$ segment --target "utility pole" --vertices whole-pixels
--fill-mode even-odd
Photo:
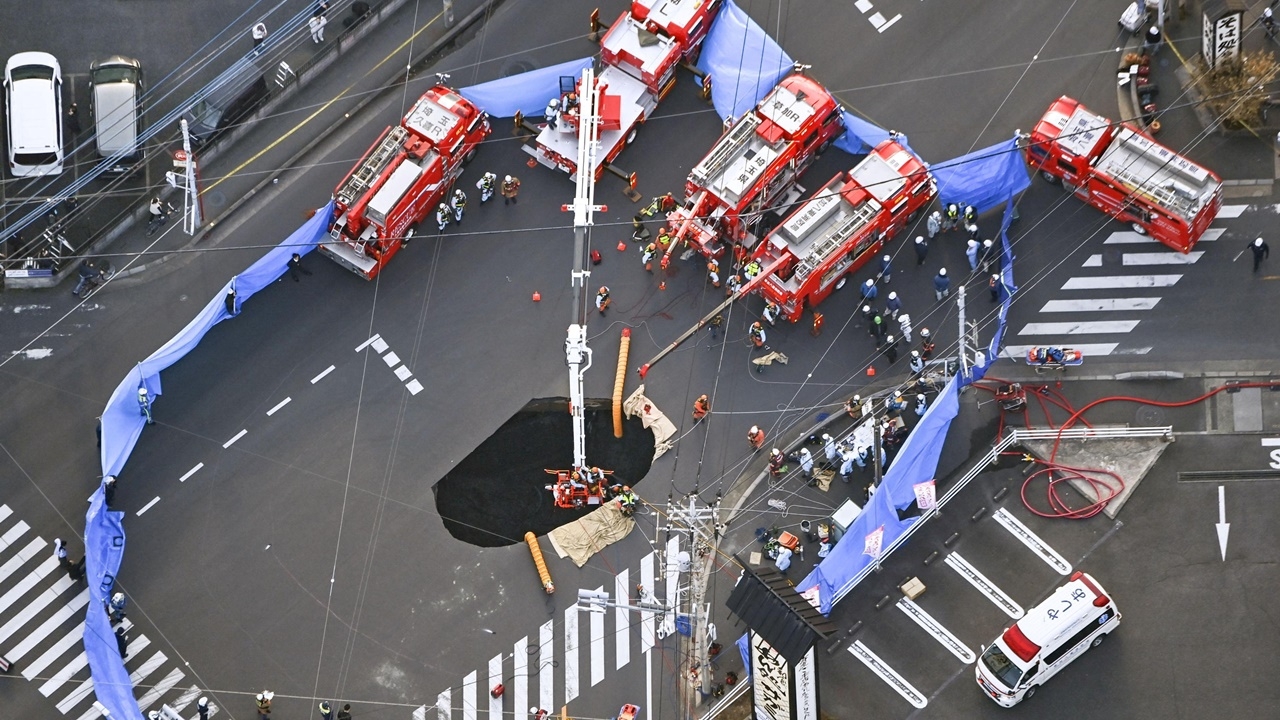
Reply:
[[[682,533],[688,536],[692,550],[690,557],[692,564],[687,606],[682,602],[673,610],[686,613],[690,622],[690,638],[681,641],[681,656],[688,659],[680,664],[679,688],[684,717],[692,718],[694,709],[711,691],[711,678],[709,670],[709,645],[714,641],[715,627],[710,621],[710,606],[705,600],[720,534],[718,528],[721,497],[717,492],[715,503],[708,505],[700,504],[696,484],[694,492],[688,495],[685,504],[669,503],[667,531]],[[668,557],[668,562],[676,561]]]
[[[189,235],[194,235],[203,223],[202,202],[198,187],[197,160],[192,150],[189,128],[185,119],[180,119],[180,127],[183,138],[183,149],[174,154],[174,165],[177,172],[166,172],[166,179],[170,186],[183,191],[183,230]]]

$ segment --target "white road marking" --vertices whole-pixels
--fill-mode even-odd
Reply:
[[[641,635],[641,651],[647,653],[656,645],[656,613],[641,613],[640,623]],[[651,552],[642,558],[640,568],[641,583],[646,593],[653,593],[656,581],[655,566],[655,552]]]
[[[861,13],[865,14],[870,11],[873,7],[873,3],[868,0],[856,0],[855,6]]]
[[[65,605],[61,607],[17,645],[5,653],[5,658],[15,663],[22,658],[39,643],[44,641],[48,636],[64,622],[80,611],[89,603],[89,592],[86,588]]]
[[[1069,347],[1080,351],[1084,354],[1085,358],[1107,356],[1117,352],[1118,343],[1084,344],[1073,344]],[[1034,346],[1028,345],[1010,345],[1003,348],[1002,355],[1021,361],[1025,361],[1027,353]]]
[[[1003,591],[956,552],[951,552],[943,561],[1009,616],[1016,620],[1022,617],[1026,612]]]
[[[847,649],[851,653],[913,706],[918,709],[923,709],[929,703],[926,697],[899,674],[865,646],[859,639]]]
[[[1103,258],[1101,254],[1093,254],[1086,259],[1082,265],[1082,267],[1101,267],[1103,263]]]
[[[1130,332],[1139,324],[1140,320],[1123,320],[1121,321],[1092,321],[1028,323],[1019,331],[1018,335],[1071,335],[1094,334],[1113,334]]]
[[[1230,219],[1239,217],[1249,206],[1240,204],[1235,204],[1231,205],[1223,205],[1219,211],[1217,217]]]
[[[164,678],[158,683],[146,692],[138,701],[139,708],[144,712],[158,700],[163,695],[168,692],[182,680],[185,676],[181,670],[175,668]]]
[[[1218,240],[1227,231],[1223,228],[1208,228],[1202,235],[1197,242],[1209,242]]]
[[[529,657],[528,648],[528,635],[515,642],[513,649],[513,693],[514,715],[517,720],[522,720],[527,717],[528,699],[528,661]]]
[[[621,669],[629,663],[630,657],[630,640],[629,625],[631,620],[629,611],[619,606],[615,611],[615,644],[616,654],[615,669]],[[622,604],[630,604],[626,601],[630,595],[629,569],[623,568],[615,577],[615,602]],[[650,615],[653,613],[641,613]]]
[[[554,697],[554,621],[548,620],[539,628],[539,655],[538,666],[539,688],[539,707],[550,710],[555,706]]]
[[[1123,253],[1122,258],[1122,266],[1167,265],[1190,264],[1197,262],[1204,253],[1200,251],[1185,253],[1170,251],[1169,252],[1147,253]]]
[[[29,542],[18,554],[7,561],[0,568],[0,582],[2,582],[38,553],[42,551],[45,546],[45,542],[41,538],[37,537]],[[21,523],[21,525],[25,528],[25,523]]]
[[[462,710],[463,720],[476,720],[477,716],[477,672],[474,670],[463,679],[462,696]]]
[[[412,376],[412,372],[405,365],[401,365],[394,370],[394,373],[399,380],[405,381]]]
[[[503,658],[502,654],[498,654],[489,660],[488,666],[489,676],[489,688],[493,688],[502,682],[502,674]],[[490,691],[489,696],[489,719],[494,720],[502,717],[503,711],[503,701],[502,696],[494,697]]]
[[[150,501],[140,509],[137,511],[136,516],[140,516],[160,501],[160,496],[156,496]]]
[[[904,596],[896,603],[896,607],[909,617],[915,623],[937,640],[946,649],[954,655],[966,665],[975,662],[976,656],[973,651],[957,638],[946,628],[917,604]]]
[[[578,698],[579,690],[579,644],[578,617],[579,609],[575,606],[570,606],[565,611],[563,628],[565,646],[564,655],[565,705]]]
[[[1091,277],[1072,277],[1063,285],[1062,290],[1083,290],[1154,287],[1171,287],[1183,276],[1179,274],[1163,274],[1158,275],[1095,276]]]
[[[411,715],[412,720],[426,720],[426,713],[427,709],[425,705],[415,708]],[[446,718],[449,716],[440,716]]]
[[[319,374],[311,379],[309,384],[316,384],[325,377],[333,371],[334,371],[335,367],[334,365],[331,365]]]
[[[266,412],[266,416],[272,416],[278,411],[291,402],[291,397],[287,397],[276,405]]]
[[[5,532],[3,536],[0,536],[0,550],[6,549],[24,534],[30,528],[25,521],[19,521],[17,524]]]
[[[181,712],[189,704],[195,700],[201,693],[201,689],[197,686],[191,686],[185,690],[174,702],[168,704],[174,711]]]
[[[1016,517],[1003,508],[999,508],[992,517],[1003,527],[1044,561],[1059,574],[1065,576],[1071,573],[1072,568],[1069,562]]]
[[[393,367],[400,363],[400,359],[396,353],[392,351],[381,357],[388,367]]]
[[[184,482],[191,477],[197,472],[202,469],[204,465],[203,462],[200,462],[179,478],[180,482]]]
[[[355,348],[354,351],[358,353],[362,351],[367,347],[372,344],[380,340],[380,334],[376,334],[371,337]]]
[[[589,614],[589,626],[591,674],[591,686],[593,687],[603,680],[605,671],[604,613],[595,612]],[[604,588],[601,586],[596,588],[597,593],[603,592]]]
[[[668,541],[665,559],[665,591],[666,599],[665,608],[678,608],[680,575],[679,572],[678,557],[680,550],[680,535],[673,535]],[[662,636],[665,637],[675,633],[675,610],[663,613],[662,624]]]
[[[0,504],[0,522],[6,519],[13,513],[10,507],[5,504]]]
[[[1266,447],[1280,447],[1280,438],[1261,438],[1261,446]]]
[[[406,384],[406,388],[410,391],[411,395],[415,395],[419,393],[424,389],[420,382],[416,380],[412,380]]]
[[[388,344],[378,335],[371,344],[376,353],[381,354],[387,350]]]
[[[447,689],[438,695],[436,706],[438,720],[451,720],[452,715],[451,704],[451,690]]]
[[[33,571],[18,581],[10,590],[0,597],[0,612],[4,612],[11,605],[28,591],[34,587],[60,565],[55,557],[49,557]]]
[[[139,682],[147,677],[162,665],[167,659],[163,652],[158,652],[152,656],[136,671],[130,675],[130,685],[136,687]],[[98,709],[97,703],[81,716],[78,720],[95,720],[103,715]],[[74,694],[63,700],[58,707],[64,714],[78,703],[79,699],[68,705],[66,710],[62,710],[62,705],[76,695]],[[131,649],[130,655],[134,654]],[[88,683],[93,682],[89,679]]]
[[[67,682],[88,664],[87,655],[82,651],[77,657],[68,662],[65,666],[43,683],[39,690],[43,696],[48,697],[59,687]],[[126,652],[131,656],[148,647],[150,640],[143,634],[127,645]],[[126,618],[121,624],[127,632],[133,628],[132,621]]]
[[[1143,244],[1150,243],[1155,244],[1159,242],[1154,240],[1147,235],[1141,234],[1131,231],[1118,231],[1110,234],[1103,242],[1104,245],[1109,244]]]
[[[247,429],[242,429],[242,430],[226,442],[222,447],[226,449],[230,447],[240,439],[247,435]]]
[[[1138,311],[1151,310],[1157,305],[1161,298],[1157,297],[1135,297],[1133,298],[1106,298],[1067,300],[1049,300],[1039,311],[1043,313],[1052,312],[1093,312]]]
[[[901,19],[900,13],[887,21],[886,22],[880,13],[876,13],[869,18],[869,19],[878,32],[882,33]]]
[[[51,586],[38,594],[14,617],[9,620],[0,630],[0,642],[4,642],[27,623],[39,614],[64,592],[76,583],[68,576],[64,575]],[[51,558],[56,565],[57,561]]]
[[[39,658],[22,667],[22,676],[29,681],[36,677],[65,652],[82,641],[83,635],[84,623],[80,622],[73,625],[71,630],[43,653]]]

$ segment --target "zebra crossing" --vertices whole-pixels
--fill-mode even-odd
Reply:
[[[1033,344],[1004,346],[1004,355],[1020,359],[1034,346],[1048,343],[1067,344],[1091,357],[1119,354],[1143,355],[1153,351],[1151,347],[1125,346],[1114,337],[1130,334],[1141,324],[1143,314],[1156,309],[1163,297],[1153,292],[1174,288],[1183,277],[1182,268],[1200,261],[1213,246],[1200,243],[1214,243],[1224,235],[1225,228],[1209,228],[1201,237],[1195,250],[1185,254],[1156,249],[1161,245],[1150,237],[1131,231],[1115,231],[1102,242],[1106,246],[1119,246],[1111,252],[1119,252],[1119,267],[1135,273],[1102,275],[1082,274],[1069,277],[1060,288],[1070,296],[1046,301],[1038,310],[1035,318],[1016,331],[1017,337]],[[1217,219],[1239,218],[1248,205],[1228,205],[1222,207]],[[1104,254],[1090,254],[1081,265],[1081,269],[1102,268]],[[1077,339],[1091,340],[1097,338],[1105,342],[1076,342]],[[1119,320],[1105,313],[1114,313],[1124,318]]]
[[[561,617],[543,623],[535,633],[516,640],[509,651],[494,655],[483,669],[473,670],[461,678],[459,683],[438,693],[434,705],[423,705],[412,711],[412,720],[478,720],[482,716],[491,720],[533,720],[529,712],[531,706],[550,711],[576,700],[583,692],[604,682],[608,670],[619,671],[631,664],[633,648],[647,665],[657,641],[676,631],[674,612],[639,613],[618,606],[611,612],[584,612],[575,605],[565,609]],[[665,567],[657,552],[651,552],[639,560],[638,583],[645,589],[646,601],[654,601],[655,581],[661,574],[665,587],[663,599],[666,607],[677,606],[681,573],[678,559],[681,538],[672,536],[665,549]],[[600,592],[608,589],[616,602],[626,604],[633,595],[633,573],[625,567],[615,575],[612,589],[601,585],[590,589]],[[496,697],[490,691],[501,683],[504,691]],[[613,616],[613,631],[606,629],[606,619]],[[611,664],[606,645],[615,645]],[[480,692],[487,696],[481,704]]]
[[[29,682],[39,682],[38,692],[53,703],[60,714],[79,720],[97,720],[104,716],[104,708],[93,698],[93,682],[89,675],[87,654],[83,651],[84,614],[91,598],[84,582],[70,578],[54,555],[53,544],[38,535],[6,505],[0,503],[0,589],[0,655],[12,664],[11,673],[19,674]],[[196,720],[194,702],[201,693],[199,686],[182,686],[187,675],[161,651],[150,648],[151,639],[140,633],[128,642],[126,666],[143,714],[165,705],[179,713],[191,706],[191,720]],[[134,628],[128,617],[121,624],[128,632]],[[209,703],[210,718],[219,711],[216,705]]]

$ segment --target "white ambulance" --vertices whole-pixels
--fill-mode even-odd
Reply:
[[[984,651],[976,667],[977,682],[984,692],[1001,706],[1011,707],[1034,695],[1037,688],[1090,648],[1098,646],[1119,624],[1121,615],[1110,597],[1090,575],[1077,571],[1068,582],[1006,630]]]

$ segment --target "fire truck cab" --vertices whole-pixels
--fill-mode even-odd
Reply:
[[[398,125],[387,129],[336,189],[334,215],[328,239],[319,245],[319,251],[365,279],[373,279],[401,247],[412,226],[424,219],[447,195],[465,165],[475,154],[477,145],[492,131],[486,114],[452,89],[439,85],[427,90]]]
[[[790,215],[758,245],[752,257],[765,267],[783,259],[777,271],[764,279],[760,286],[761,295],[780,306],[783,316],[796,323],[806,307],[816,306],[835,290],[844,286],[848,276],[879,254],[884,245],[936,197],[936,183],[926,167],[912,152],[892,138],[881,143],[853,169],[839,174]]]
[[[602,38],[600,63],[604,66],[595,79],[600,92],[599,149],[596,155],[595,177],[597,181],[605,169],[635,138],[639,128],[675,84],[676,67],[683,61],[696,58],[721,0],[710,0],[699,3],[688,0],[635,0],[629,11],[623,12]],[[536,161],[552,169],[562,170],[571,177],[576,172],[579,128],[579,115],[575,100],[581,95],[578,78],[562,77],[555,122],[549,122],[538,130],[535,146],[522,146]]]
[[[1130,223],[1135,232],[1149,236],[1180,252],[1189,252],[1221,209],[1222,183],[1217,175],[1154,141],[1149,135],[1126,123],[1117,124],[1092,112],[1077,101],[1064,96],[1055,101],[1024,142],[1027,161],[1050,183],[1060,182],[1082,200],[1121,221]]]
[[[724,250],[723,240],[740,247],[738,254],[744,258],[754,248],[757,223],[795,186],[799,176],[843,129],[841,108],[820,84],[797,72],[785,78],[754,108],[735,121],[706,156],[691,172],[687,180],[684,203],[667,215],[675,240],[684,239],[706,257],[720,256]],[[672,242],[672,250],[680,243]]]

